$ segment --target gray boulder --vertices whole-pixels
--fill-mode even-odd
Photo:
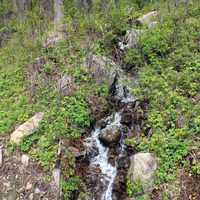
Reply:
[[[136,20],[138,24],[142,25],[145,26],[143,25],[149,26],[152,22],[156,21],[156,19],[158,16],[158,12],[157,11],[153,11],[151,12],[150,12],[140,17]]]
[[[42,120],[44,116],[44,113],[42,112],[40,112],[36,114],[31,118],[23,124],[21,125],[11,134],[10,138],[10,142],[13,143],[19,144],[23,137],[33,134],[38,128],[40,123]]]
[[[128,171],[128,177],[134,184],[134,182],[136,183],[139,181],[142,185],[144,192],[150,192],[153,186],[154,182],[154,178],[156,170],[158,166],[157,160],[154,155],[153,155],[150,153],[137,153],[130,158],[131,164],[130,162],[130,167]]]
[[[144,32],[143,30],[133,28],[133,29],[127,31],[127,32],[122,42],[119,42],[119,47],[121,50],[130,49],[128,48],[133,48],[137,47],[139,41]]]
[[[118,126],[113,125],[111,126],[106,127],[108,128],[102,129],[100,136],[99,134],[99,139],[103,144],[107,146],[111,146],[116,144],[119,143],[119,142],[121,138],[121,134],[120,130]]]
[[[106,57],[98,55],[91,55],[87,57],[86,64],[88,72],[92,75],[92,76],[95,80],[97,84],[101,84],[105,83],[109,85],[111,85],[114,80],[114,78],[117,70],[118,72],[119,68],[111,59],[110,59]]]

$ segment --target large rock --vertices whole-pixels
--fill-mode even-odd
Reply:
[[[118,143],[119,143],[120,139],[121,139],[121,135],[120,128],[117,126],[112,125],[114,126],[109,126],[106,128],[102,129],[102,131],[100,135],[99,134],[99,139],[104,145],[109,146],[114,145]]]
[[[132,28],[132,29],[127,31],[126,35],[124,37],[121,42],[118,43],[119,47],[122,51],[128,49],[132,48],[136,48],[138,45],[141,37],[144,33],[145,31],[141,29]],[[153,11],[153,12],[148,13],[142,16],[137,19],[136,20],[136,24],[143,26],[147,26],[149,28],[154,28],[158,23],[156,18],[158,17],[158,13],[157,11]]]
[[[143,30],[133,28],[133,29],[127,31],[127,32],[124,38],[123,37],[123,41],[119,43],[119,47],[121,50],[130,49],[128,48],[133,48],[137,47],[138,44],[141,37],[144,32]]]
[[[153,11],[151,12],[150,12],[140,17],[136,20],[138,24],[143,25],[147,25],[148,26],[152,24],[152,22],[155,22],[157,17],[158,17],[158,12],[157,11]]]
[[[150,192],[154,183],[154,178],[157,167],[157,160],[154,155],[153,155],[150,153],[137,153],[130,158],[131,164],[130,162],[130,167],[128,171],[128,176],[133,183],[138,181],[142,184],[144,192]]]
[[[11,135],[10,140],[11,143],[14,143],[19,144],[23,137],[26,136],[33,134],[38,128],[39,125],[43,118],[44,114],[43,112],[40,112],[38,113],[31,118],[26,122],[18,127]]]
[[[116,70],[119,70],[119,67],[111,60],[110,59],[103,56],[97,55],[91,55],[87,58],[86,65],[89,72],[95,80],[97,84],[101,84],[105,83],[109,85],[111,85],[114,80]]]

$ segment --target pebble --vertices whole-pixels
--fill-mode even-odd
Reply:
[[[39,188],[35,188],[35,193],[38,194],[41,192]]]
[[[22,154],[21,161],[22,163],[26,168],[29,164],[29,156],[24,154],[23,156]]]
[[[32,185],[29,181],[26,185],[26,190],[31,190],[32,186]]]

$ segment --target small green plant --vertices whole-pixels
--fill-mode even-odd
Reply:
[[[142,52],[141,53],[139,49],[129,49],[126,54],[124,60],[125,65],[125,69],[128,71],[131,71],[136,72],[141,66],[142,68],[144,64],[144,60]]]
[[[25,152],[29,151],[34,143],[39,140],[40,136],[38,134],[34,133],[34,134],[30,136],[24,137],[20,144],[20,149]]]
[[[194,174],[199,176],[200,174],[200,163],[195,159],[193,159],[192,162],[192,166],[191,167],[192,171]]]
[[[61,186],[63,190],[64,198],[66,200],[70,199],[72,194],[74,193],[72,192],[78,191],[80,187],[80,182],[81,184],[80,178],[76,176],[70,178],[68,178],[67,181],[63,180],[62,182],[61,180]]]
[[[142,184],[140,180],[138,180],[134,182],[133,182],[130,180],[128,180],[127,183],[127,192],[130,197],[137,196],[139,196],[143,194],[144,192]]]
[[[51,63],[47,63],[43,66],[44,68],[44,72],[47,74],[51,74],[53,71],[53,64]]]

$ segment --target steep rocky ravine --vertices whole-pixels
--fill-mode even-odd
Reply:
[[[93,130],[85,140],[86,156],[80,160],[78,166],[85,162],[85,167],[82,171],[82,176],[87,186],[90,196],[89,200],[111,200],[126,199],[127,197],[126,189],[127,175],[130,164],[130,156],[134,154],[133,149],[129,148],[125,143],[125,139],[132,137],[139,138],[141,133],[144,131],[144,123],[148,102],[142,102],[131,95],[128,89],[128,86],[123,84],[123,82],[130,82],[124,73],[120,69],[116,69],[112,84],[110,86],[108,101],[109,105],[114,108],[110,115],[99,120],[95,123]]]

